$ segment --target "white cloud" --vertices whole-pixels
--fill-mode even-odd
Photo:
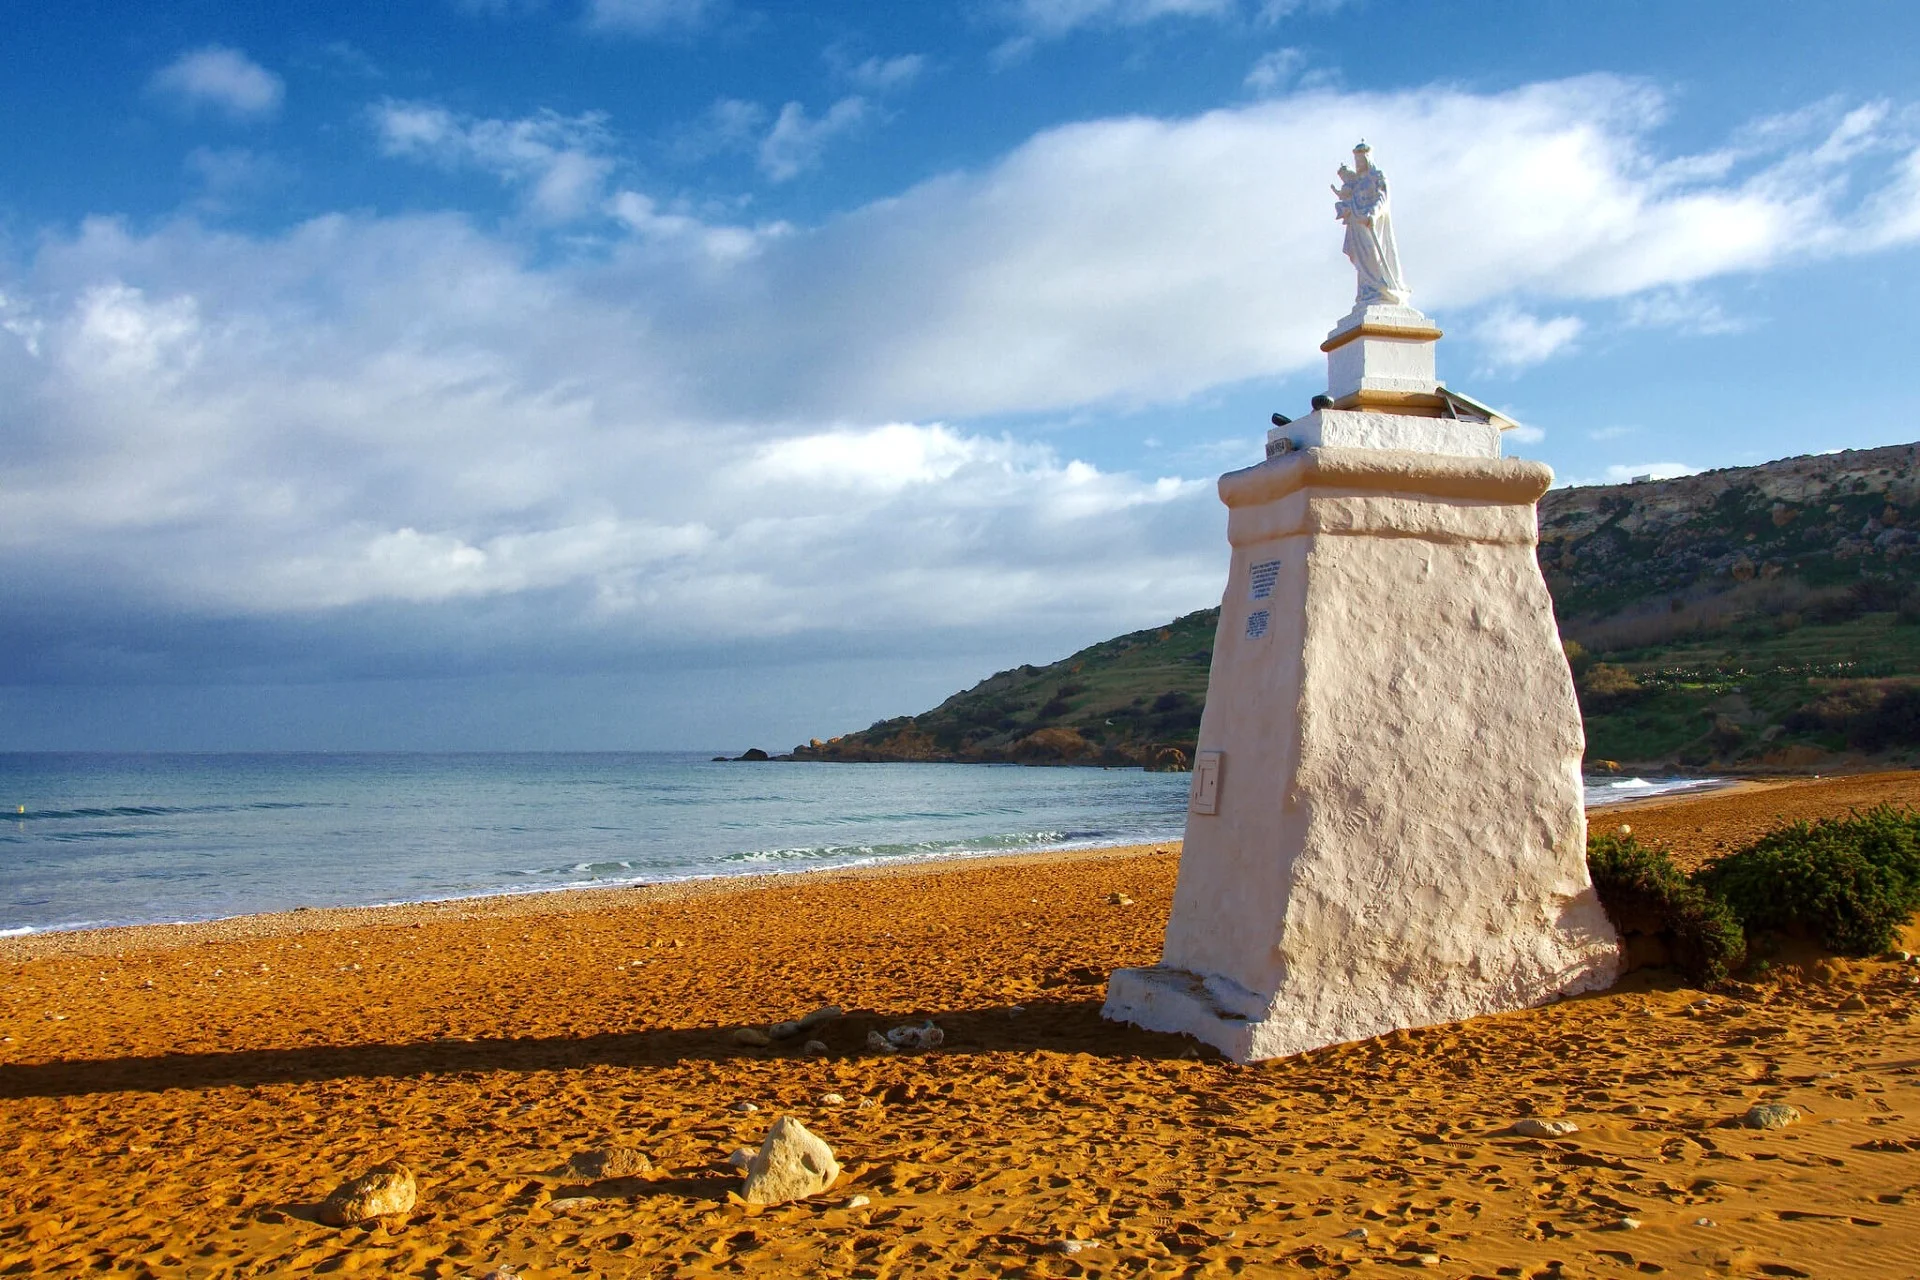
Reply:
[[[1274,50],[1260,57],[1246,75],[1244,82],[1245,87],[1258,94],[1271,95],[1285,90],[1305,66],[1306,58],[1305,52],[1297,48],[1286,47]]]
[[[605,185],[616,164],[604,151],[609,142],[604,116],[593,112],[571,117],[546,110],[519,120],[477,119],[459,116],[436,104],[388,100],[373,108],[372,120],[384,154],[436,164],[449,169],[478,168],[521,190],[529,210],[543,220],[559,222],[576,218],[602,207]]]
[[[907,54],[889,58],[869,57],[859,63],[846,65],[842,72],[850,82],[869,93],[882,94],[907,88],[924,72],[926,63],[924,56],[917,54]]]
[[[589,28],[607,32],[646,36],[697,30],[719,17],[726,7],[725,0],[587,0],[586,21]]]
[[[1514,370],[1537,364],[1570,349],[1585,327],[1582,319],[1571,315],[1542,318],[1504,303],[1483,317],[1473,330],[1487,364],[1499,369]]]
[[[1684,286],[1670,289],[1656,289],[1624,300],[1621,313],[1623,323],[1632,328],[1661,328],[1691,335],[1718,335],[1742,332],[1752,327],[1751,319],[1730,317],[1718,302],[1699,295],[1697,291]]]
[[[1053,37],[1086,25],[1138,26],[1168,17],[1225,17],[1238,9],[1237,0],[1015,0],[1008,16],[1012,22],[1035,35]]]
[[[791,101],[784,106],[759,147],[759,163],[763,172],[774,182],[786,181],[817,165],[826,146],[832,139],[857,127],[869,117],[869,103],[858,95],[843,98],[836,102],[818,119],[810,118],[800,103]]]
[[[670,155],[680,163],[694,163],[728,151],[753,151],[770,115],[766,107],[755,101],[722,97],[716,100],[699,119],[676,130],[669,144]]]
[[[777,221],[751,227],[710,222],[684,209],[663,208],[654,198],[639,192],[620,190],[608,204],[608,213],[641,239],[676,248],[691,244],[710,258],[723,261],[738,260],[760,251],[768,242],[794,233],[791,224]]]
[[[210,45],[187,52],[154,74],[149,89],[190,109],[211,108],[237,119],[255,119],[273,115],[279,109],[285,92],[282,79],[251,59],[243,51],[220,45]]]

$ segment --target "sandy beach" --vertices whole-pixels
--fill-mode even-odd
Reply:
[[[0,939],[0,1275],[224,1276],[334,1273],[478,1277],[505,1266],[522,1276],[1388,1274],[1402,1268],[1447,1277],[1687,1275],[1910,1277],[1920,1268],[1920,965],[1871,960],[1796,964],[1705,999],[1667,973],[1638,972],[1606,994],[1242,1068],[1098,1018],[1107,972],[1156,958],[1178,862],[1175,845],[373,910],[309,911],[209,924]],[[1920,803],[1920,774],[1746,785],[1596,812],[1699,861],[1776,823],[1881,802]],[[817,1201],[761,1211],[728,1199],[739,1180],[724,1158],[787,1113],[833,1144],[846,1173]],[[314,1207],[342,1179],[388,1158],[414,1169],[421,1199],[409,1219],[344,1229],[320,1225]],[[829,1003],[849,1012],[817,1032],[828,1053],[736,1045],[733,1029],[797,1017]],[[613,1144],[643,1149],[652,1173],[593,1184],[560,1170],[571,1154]],[[947,1033],[939,1050],[893,1056],[865,1048],[867,1032],[928,1017]],[[1752,1102],[1789,1101],[1804,1119],[1780,1133],[1727,1127]],[[1552,1141],[1505,1133],[1523,1115],[1567,1116],[1580,1131]]]

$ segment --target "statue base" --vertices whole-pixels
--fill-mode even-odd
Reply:
[[[1444,400],[1439,396],[1435,370],[1435,345],[1443,333],[1427,316],[1410,306],[1375,305],[1357,308],[1337,325],[1320,348],[1328,355],[1329,392],[1336,409],[1438,417],[1444,413]]]
[[[1234,556],[1214,652],[1179,877],[1161,963],[1112,975],[1104,1016],[1155,1030],[1191,1034],[1241,1062],[1534,1004],[1610,985],[1620,969],[1620,943],[1587,877],[1581,780],[1582,724],[1544,583],[1534,559],[1535,505],[1552,476],[1542,463],[1391,449],[1308,447],[1221,478]]]

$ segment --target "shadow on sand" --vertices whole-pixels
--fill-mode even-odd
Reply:
[[[732,1043],[733,1028],[698,1027],[607,1033],[577,1037],[446,1039],[398,1044],[330,1045],[70,1060],[0,1066],[0,1098],[69,1097],[100,1093],[222,1088],[347,1079],[398,1078],[475,1073],[568,1070],[594,1066],[659,1067],[687,1061],[768,1060],[800,1056],[804,1037],[761,1050]],[[946,1034],[940,1053],[1059,1052],[1162,1059],[1193,1055],[1193,1043],[1181,1037],[1153,1034],[1101,1020],[1099,998],[1036,1001],[1027,1005],[886,1015],[859,1009],[808,1034],[826,1042],[833,1057],[879,1054],[865,1045],[868,1032],[931,1018]]]

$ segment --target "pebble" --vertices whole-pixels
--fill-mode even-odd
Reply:
[[[1108,895],[1107,901],[1110,905],[1123,906],[1129,906],[1133,905],[1133,900],[1123,893],[1115,892]]]
[[[944,1043],[944,1031],[929,1019],[922,1024],[898,1026],[888,1031],[885,1036],[886,1043],[893,1049],[918,1051],[936,1048]]]
[[[771,1042],[769,1036],[758,1028],[750,1027],[743,1027],[734,1031],[732,1035],[733,1042],[742,1046],[755,1047],[767,1047]]]
[[[1075,1255],[1089,1249],[1097,1247],[1096,1242],[1074,1239],[1066,1239],[1057,1243],[1056,1250],[1061,1253],[1070,1256]]]
[[[1420,1266],[1427,1268],[1436,1268],[1441,1265],[1442,1260],[1440,1255],[1435,1253],[1423,1253],[1416,1256]]]
[[[504,1264],[496,1267],[480,1276],[478,1280],[522,1280],[521,1274],[510,1265]]]
[[[783,1040],[790,1039],[800,1034],[801,1026],[797,1019],[774,1024],[768,1028],[768,1033],[774,1040]]]
[[[1642,1225],[1641,1221],[1632,1217],[1622,1217],[1617,1224],[1618,1228],[1622,1230],[1638,1230]]]
[[[742,1100],[734,1103],[730,1109],[733,1113],[745,1115],[757,1113],[760,1109],[757,1105],[749,1101]]]
[[[810,1055],[826,1055],[829,1051],[829,1046],[823,1041],[813,1039],[806,1042],[803,1047],[803,1053]]]
[[[1712,1227],[1717,1226],[1716,1221],[1708,1217],[1700,1217],[1695,1220],[1694,1226],[1703,1227]]]
[[[1852,1011],[1857,1012],[1870,1010],[1871,1006],[1863,996],[1856,994],[1845,998],[1838,1007],[1843,1011]]]
[[[1339,1236],[1340,1239],[1359,1241],[1364,1241],[1368,1239],[1370,1233],[1366,1227],[1357,1227]]]
[[[1520,1136],[1539,1138],[1554,1138],[1566,1136],[1579,1131],[1579,1126],[1571,1120],[1534,1117],[1527,1117],[1513,1124],[1511,1132]]]
[[[867,1206],[871,1204],[870,1198],[863,1194],[857,1194],[852,1196],[845,1202],[844,1207],[848,1209],[855,1209]]]
[[[845,1098],[837,1092],[829,1092],[821,1095],[819,1099],[820,1105],[833,1106],[840,1106],[845,1104]]]
[[[756,1148],[748,1147],[741,1147],[729,1154],[725,1162],[729,1165],[744,1171],[751,1162],[756,1152]]]
[[[1801,1113],[1790,1105],[1782,1103],[1763,1103],[1752,1106],[1740,1119],[1739,1124],[1749,1128],[1763,1130],[1780,1130],[1801,1119]]]
[[[798,1020],[798,1026],[801,1031],[806,1031],[827,1022],[836,1021],[844,1016],[844,1010],[838,1005],[827,1005],[816,1009]]]

